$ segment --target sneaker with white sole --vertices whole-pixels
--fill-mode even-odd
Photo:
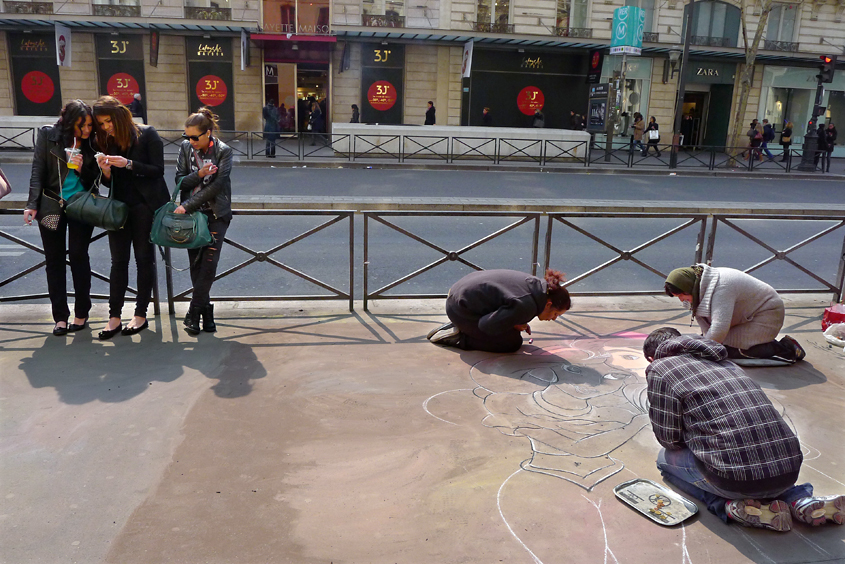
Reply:
[[[792,362],[798,362],[804,359],[806,355],[806,353],[802,346],[793,338],[787,335],[778,342],[789,351],[786,358]]]
[[[764,528],[780,532],[789,532],[792,527],[792,517],[788,504],[780,500],[773,501],[767,504],[754,499],[745,499],[743,500],[732,500],[727,503],[725,509],[730,518],[744,526],[749,527]]]
[[[460,340],[462,335],[460,331],[456,326],[449,327],[440,329],[433,334],[429,340],[435,344],[454,347],[459,346]]]
[[[845,496],[827,496],[825,497],[807,497],[796,500],[791,505],[792,514],[794,519],[813,526],[819,526],[829,522],[835,523],[840,525],[845,524]]]
[[[437,328],[433,329],[427,333],[426,338],[429,340],[439,331],[452,328],[455,325],[451,321]]]

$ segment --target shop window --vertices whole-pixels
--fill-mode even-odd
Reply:
[[[640,7],[645,13],[644,33],[648,33],[653,32],[654,16],[654,0],[626,0],[625,5],[627,6]]]
[[[692,44],[697,45],[736,47],[740,24],[740,10],[736,7],[720,1],[704,1],[695,3],[695,10],[693,16],[693,33]]]
[[[330,33],[329,16],[330,0],[265,0],[263,4],[264,10],[264,29],[269,32],[286,34],[293,33],[311,35],[326,35]]]
[[[561,29],[572,28],[587,28],[588,0],[557,0],[557,12],[556,27]],[[647,0],[652,2],[653,7],[653,0]]]
[[[798,4],[775,4],[769,15],[766,38],[767,41],[784,42],[790,42],[794,41],[796,22],[798,19]]]

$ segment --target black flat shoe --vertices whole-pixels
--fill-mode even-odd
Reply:
[[[69,332],[74,332],[82,330],[86,328],[87,326],[87,317],[86,320],[81,324],[74,324],[72,323],[68,325],[67,330]]]
[[[123,328],[122,323],[120,326],[112,330],[107,329],[102,331],[98,335],[98,340],[106,340],[110,339],[121,332]]]
[[[145,329],[148,328],[148,322],[146,319],[143,324],[139,326],[135,327],[131,327],[127,326],[121,330],[121,334],[125,336],[130,336],[136,334]]]
[[[53,336],[62,336],[67,334],[68,332],[68,328],[67,326],[63,327],[59,327],[56,323],[52,332]]]

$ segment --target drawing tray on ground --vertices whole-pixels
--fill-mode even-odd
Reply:
[[[680,495],[652,481],[643,479],[634,479],[620,484],[614,488],[614,492],[617,497],[647,517],[659,524],[666,526],[671,526],[681,523],[698,512],[696,504]]]

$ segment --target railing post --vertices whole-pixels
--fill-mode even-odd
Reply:
[[[535,215],[535,223],[532,244],[532,275],[536,277],[538,262],[537,264],[538,256],[539,239],[540,223],[541,217],[539,213]]]
[[[170,247],[166,247],[164,260],[165,266],[166,288],[167,292],[168,310],[169,315],[175,315],[175,309],[173,288],[171,251]]]
[[[155,249],[153,249],[153,273],[154,277],[153,294],[154,316],[160,317],[161,313],[160,302],[160,293],[158,271],[157,266],[158,262],[158,258],[155,253]]]
[[[369,216],[368,212],[364,212],[363,217],[363,308],[365,312],[368,311],[368,277],[369,263],[368,256],[369,258],[368,243],[368,224]]]
[[[349,212],[348,216],[349,220],[349,310],[351,313],[354,309],[354,212]]]
[[[708,217],[711,222],[711,226],[710,233],[708,237],[708,241],[707,248],[705,256],[705,263],[712,266],[712,262],[714,251],[716,231],[718,221],[718,217],[714,215],[710,214]]]
[[[544,263],[544,273],[550,266],[550,258],[552,237],[553,215],[549,213],[548,218],[547,228],[545,236]]]

